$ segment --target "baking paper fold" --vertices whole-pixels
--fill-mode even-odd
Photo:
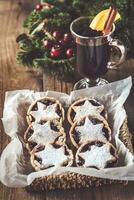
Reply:
[[[35,178],[46,176],[54,174],[59,174],[72,172],[81,174],[82,175],[92,176],[109,179],[124,180],[134,180],[134,157],[132,154],[119,139],[119,130],[127,116],[123,105],[127,98],[130,92],[132,85],[132,78],[128,76],[128,78],[108,84],[103,86],[99,86],[81,90],[73,91],[69,95],[62,93],[52,91],[42,92],[36,92],[29,90],[21,90],[6,92],[4,108],[2,121],[5,131],[5,133],[11,137],[11,141],[4,150],[1,155],[0,162],[0,181],[4,184],[9,187],[24,187],[31,184]],[[45,96],[54,97],[59,100],[67,107],[76,99],[83,97],[91,97],[97,99],[104,104],[106,109],[108,112],[108,121],[112,130],[113,140],[116,147],[119,155],[119,159],[118,166],[113,168],[109,168],[98,170],[93,168],[71,167],[54,167],[44,170],[37,172],[33,172],[29,159],[26,155],[25,145],[23,141],[23,136],[26,129],[27,128],[26,115],[27,110],[30,104],[36,100]]]

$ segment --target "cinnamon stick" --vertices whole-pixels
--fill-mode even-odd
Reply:
[[[103,35],[106,35],[110,33],[113,23],[115,19],[117,13],[117,9],[113,7],[110,7],[108,17],[105,24],[103,32]]]
[[[113,8],[114,7],[110,6],[108,15],[105,23],[104,28],[105,29],[108,22],[110,16],[112,12]]]

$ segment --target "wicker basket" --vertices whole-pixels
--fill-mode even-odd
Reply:
[[[127,183],[127,181],[112,180],[99,178],[95,177],[88,176],[82,175],[75,173],[63,173],[65,174],[57,175],[51,175],[39,178],[37,178],[33,181],[31,185],[26,188],[29,190],[39,191],[50,190],[59,189],[63,189],[82,188],[87,188],[93,186],[98,186],[106,184],[111,184],[120,183],[126,185]],[[131,141],[132,137],[132,136],[129,131],[127,124],[127,120],[125,120],[121,128],[120,133],[120,137],[121,141],[125,144],[128,149],[133,153],[133,149]]]

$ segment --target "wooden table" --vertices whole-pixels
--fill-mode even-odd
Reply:
[[[20,66],[16,64],[15,55],[16,55],[17,47],[15,40],[18,34],[23,33],[22,23],[24,19],[32,9],[33,5],[30,0],[0,0],[0,117],[2,117],[3,108],[5,92],[10,90],[25,89],[32,89],[40,91],[44,89],[48,89],[66,92],[69,93],[72,88],[72,84],[68,84],[63,82],[58,81],[53,77],[49,78],[44,76],[46,81],[42,82],[42,74],[34,70],[29,70]],[[85,199],[102,200],[133,200],[134,190],[134,183],[129,183],[126,187],[119,185],[108,186],[104,186],[97,188],[84,189],[80,190],[60,191],[52,191],[45,193],[30,193],[23,189],[12,189],[6,187],[0,183],[0,200],[16,200],[20,199],[35,200],[52,200],[63,200],[67,199],[80,200]],[[120,68],[118,71],[109,71],[106,75],[107,80],[112,81],[118,80],[126,77],[129,75],[134,75],[134,62],[132,59],[126,61]],[[134,108],[133,104],[134,100],[134,87],[133,87],[130,95],[125,105],[126,110],[128,115],[128,119],[130,130],[133,134],[134,130]],[[1,122],[0,123],[0,151],[2,151],[10,140],[5,134]],[[33,2],[36,4],[36,1]]]

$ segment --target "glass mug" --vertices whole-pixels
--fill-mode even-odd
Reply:
[[[74,89],[80,89],[87,88],[93,86],[102,85],[108,83],[105,79],[100,78],[100,76],[105,74],[108,70],[110,68],[114,68],[114,69],[125,60],[126,54],[126,49],[122,43],[122,42],[117,39],[112,39],[112,37],[111,37],[115,30],[115,25],[113,24],[112,30],[108,35],[104,36],[90,37],[86,37],[79,34],[79,30],[85,27],[89,27],[90,18],[88,17],[79,17],[72,22],[70,26],[70,30],[74,38],[77,45],[77,71],[82,77],[86,78],[82,79],[75,84]],[[112,55],[113,48],[120,53],[120,57],[118,61],[114,62],[110,61],[111,53]]]

